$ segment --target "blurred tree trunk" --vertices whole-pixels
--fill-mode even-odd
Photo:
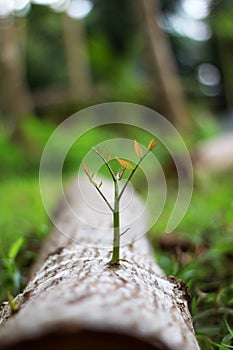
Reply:
[[[0,312],[0,350],[11,350],[27,349],[42,350],[61,349],[76,350],[108,349],[117,350],[139,349],[148,350],[199,350],[187,304],[187,293],[185,285],[171,276],[167,277],[155,262],[148,240],[144,237],[121,247],[121,260],[119,265],[109,266],[111,254],[105,244],[111,237],[105,229],[113,227],[111,214],[101,210],[105,205],[87,179],[83,179],[80,184],[81,191],[75,180],[57,212],[57,224],[62,230],[63,234],[55,228],[44,244],[34,270],[35,274],[24,291],[15,300],[19,305],[19,312],[12,314],[7,303]],[[146,215],[137,220],[134,213],[144,213],[144,206],[139,199],[128,191],[122,200],[127,206],[127,212],[122,218],[122,225],[128,225],[134,218],[137,222],[135,235],[145,229]],[[113,186],[104,180],[103,190],[108,199],[112,194]],[[85,200],[82,194],[85,193]]]
[[[160,90],[159,95],[162,101],[162,111],[173,123],[180,131],[188,131],[190,122],[185,100],[180,80],[177,75],[175,63],[169,41],[166,35],[160,28],[158,24],[158,21],[160,17],[160,12],[157,0],[133,0],[132,5],[138,18],[140,29],[144,32],[149,52],[149,63],[154,73],[154,82],[153,86]]]
[[[86,41],[84,24],[83,20],[72,19],[64,13],[63,16],[64,40],[65,44],[65,49],[67,64],[69,80],[69,88],[71,96],[74,101],[79,101],[83,102],[87,101],[91,98],[92,90],[91,78],[90,69],[89,65]]]
[[[233,42],[231,38],[226,37],[222,37],[217,35],[218,53],[219,58],[221,66],[223,77],[224,91],[226,99],[226,109],[231,110],[232,110],[233,106],[233,81],[232,77],[233,71],[232,65],[233,55]]]
[[[16,20],[12,17],[8,18],[0,18],[0,67],[2,104],[1,111],[7,118],[5,121],[6,126],[10,129],[12,136],[20,140],[21,136],[20,126],[23,117],[32,112],[32,101],[25,82],[25,64],[24,64],[22,48],[20,41],[17,25]]]

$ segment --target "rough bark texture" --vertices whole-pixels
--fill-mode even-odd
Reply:
[[[106,242],[100,227],[111,226],[111,216],[94,211],[90,217],[92,208],[86,204],[85,200],[92,198],[101,206],[102,202],[89,183],[82,181],[82,188],[88,196],[84,200],[74,184],[66,198],[81,218],[83,223],[78,225],[68,209],[61,204],[58,213],[59,217],[68,238],[55,229],[45,242],[37,263],[34,268],[34,274],[24,291],[15,300],[21,305],[18,313],[12,314],[7,303],[2,308],[0,318],[1,329],[0,334],[0,349],[92,349],[96,348],[127,349],[131,348],[140,349],[195,350],[199,349],[194,333],[192,323],[187,304],[187,292],[181,283],[173,278],[167,278],[155,262],[148,240],[144,237],[130,244],[121,247],[121,255],[122,259],[119,267],[109,267],[110,254],[109,249],[100,248],[101,241]],[[138,209],[142,210],[142,205],[137,197],[133,196],[127,206],[127,212],[124,218],[125,222],[130,221]],[[106,182],[103,186],[106,194],[112,192],[112,187]],[[85,222],[98,227],[88,231]],[[142,218],[137,228],[142,228],[145,222]],[[130,196],[129,192],[123,196],[126,203]],[[73,240],[80,241],[83,245],[77,243]],[[93,246],[87,246],[91,241]]]

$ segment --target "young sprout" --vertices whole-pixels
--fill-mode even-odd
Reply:
[[[93,180],[94,174],[90,172],[90,170],[84,162],[83,164],[83,168],[89,180],[99,193],[111,211],[113,216],[113,243],[112,256],[109,265],[119,265],[120,257],[120,238],[130,229],[126,229],[122,234],[120,231],[120,200],[126,188],[133,176],[136,171],[139,167],[144,158],[148,155],[157,144],[153,138],[148,145],[147,150],[144,155],[141,147],[135,139],[134,144],[134,148],[135,152],[139,159],[135,166],[134,166],[129,162],[116,156],[115,158],[121,166],[116,175],[110,165],[110,161],[112,158],[112,156],[107,154],[109,153],[105,147],[102,153],[100,147],[95,148],[93,147],[92,149],[102,160],[106,166],[111,176],[114,183],[114,206],[112,206],[101,190],[102,181],[98,184]],[[130,173],[122,189],[119,189],[119,181],[121,180],[126,169],[130,169]]]
[[[11,312],[13,313],[17,313],[19,310],[19,305],[15,300],[11,293],[9,291],[7,297],[8,297],[8,301],[10,308]]]

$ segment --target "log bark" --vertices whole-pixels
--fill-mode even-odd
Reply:
[[[55,228],[43,245],[40,256],[34,268],[33,276],[25,289],[15,300],[20,306],[18,313],[12,314],[7,303],[1,308],[0,321],[1,326],[0,337],[0,349],[72,349],[95,349],[101,347],[115,349],[130,349],[197,350],[199,347],[195,337],[187,302],[187,293],[183,284],[178,280],[166,276],[156,263],[149,242],[145,236],[135,241],[132,235],[130,244],[121,246],[121,258],[120,265],[109,267],[110,255],[109,249],[102,248],[106,243],[106,238],[103,234],[101,228],[111,227],[111,215],[95,211],[92,207],[87,205],[87,200],[101,207],[103,203],[96,192],[86,180],[82,180],[81,185],[82,190],[86,195],[84,199],[74,182],[66,196],[67,200],[78,215],[80,220],[75,220],[73,215],[63,201],[60,205],[58,211],[58,226],[62,227],[63,235]],[[122,217],[122,225],[131,221],[135,214],[143,209],[143,205],[139,199],[129,191],[124,194],[122,207],[128,202],[126,213]],[[104,182],[103,189],[107,195],[112,195],[112,187],[108,182]],[[142,229],[146,222],[146,218],[142,217],[137,224],[138,229]]]

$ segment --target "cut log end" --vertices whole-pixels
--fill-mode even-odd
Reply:
[[[118,332],[107,332],[86,330],[68,329],[69,330],[61,329],[45,334],[38,338],[23,340],[7,347],[7,350],[42,350],[50,350],[54,349],[59,350],[91,350],[100,349],[123,350],[133,349],[136,350],[172,350],[166,346],[158,339],[157,344],[153,345],[146,340],[134,337],[130,335],[117,333]]]

